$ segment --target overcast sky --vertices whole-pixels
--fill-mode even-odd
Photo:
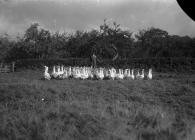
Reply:
[[[60,31],[64,30],[66,31],[85,30],[89,30],[94,28],[98,29],[99,25],[102,24],[105,17],[110,22],[115,21],[121,24],[121,28],[122,27],[131,31],[134,32],[138,31],[140,29],[145,29],[149,27],[155,27],[160,28],[167,31],[171,34],[183,35],[187,35],[195,37],[195,22],[188,17],[182,10],[177,3],[176,0],[0,0],[0,34],[7,33],[11,35],[15,35],[18,33],[22,34],[29,27],[31,23],[35,21],[39,23],[43,27],[50,30],[55,31]]]

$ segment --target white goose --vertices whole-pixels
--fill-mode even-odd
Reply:
[[[72,74],[73,78],[76,78],[77,70],[76,66],[75,68],[74,66],[73,69]]]
[[[68,72],[68,77],[72,77],[72,67],[69,67]]]
[[[77,79],[81,78],[81,73],[79,69],[76,69],[74,77]]]
[[[91,67],[88,68],[89,78],[92,79],[94,78],[93,68]]]
[[[56,72],[58,76],[64,73],[61,72],[61,70],[60,66],[57,66],[57,72]]]
[[[139,69],[136,75],[136,79],[140,79],[139,80],[141,79],[141,74],[140,76]]]
[[[127,77],[126,75],[127,79],[132,79],[131,72],[131,70],[129,69],[127,69]]]
[[[51,75],[53,78],[57,78],[58,76],[57,71],[56,73],[56,68],[57,67],[53,66],[53,71]]]
[[[122,80],[124,78],[124,74],[122,69],[119,69],[119,72],[117,78],[118,76],[118,79]]]
[[[94,77],[93,72],[91,71],[89,71],[89,78],[93,79]]]
[[[60,69],[60,74],[64,74],[64,71],[65,69],[62,65]]]
[[[125,69],[124,74],[124,78],[127,79],[128,77],[128,69]]]
[[[132,69],[131,74],[131,79],[134,80],[135,78],[134,73],[134,69]]]
[[[85,67],[83,69],[82,67],[81,74],[81,79],[83,79],[83,80],[88,78],[89,76],[87,71]]]
[[[105,79],[109,79],[110,75],[109,77],[109,71],[105,69],[104,73],[105,77],[104,76]]]
[[[147,77],[148,79],[152,79],[152,69],[150,67]]]
[[[144,69],[142,69],[142,74],[140,76],[141,79],[144,79]]]
[[[45,67],[44,78],[44,79],[49,80],[51,79],[51,77],[49,73],[48,72],[48,67],[47,66],[43,66]]]
[[[97,69],[97,75],[96,73],[97,78],[103,80],[104,76],[104,73],[102,68],[101,67],[98,71]]]
[[[113,68],[109,70],[110,72],[110,77],[113,81],[116,77],[116,70]]]
[[[138,69],[138,72],[136,76],[136,79],[143,80],[144,78],[144,69],[142,69],[142,73],[140,74]]]
[[[69,77],[68,72],[65,68],[63,71],[63,74],[61,75],[62,79],[65,79]]]
[[[60,79],[64,79],[65,78],[64,75],[64,67],[62,66],[58,68],[61,68],[59,69],[58,70],[58,76],[59,74],[58,78]]]

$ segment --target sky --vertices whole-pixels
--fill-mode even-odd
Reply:
[[[99,25],[103,24],[105,18],[110,24],[114,21],[121,25],[122,28],[135,32],[152,27],[160,28],[169,32],[169,34],[179,35],[183,36],[187,35],[195,38],[195,22],[186,15],[179,6],[175,0],[0,0],[0,35],[7,33],[13,37],[19,34],[23,34],[28,27],[34,22],[38,22],[43,28],[48,29],[52,31],[60,31],[73,32],[76,30],[80,30],[84,31],[94,29],[99,29]]]

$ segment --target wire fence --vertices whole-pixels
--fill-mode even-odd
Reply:
[[[13,72],[15,71],[15,62],[11,62],[13,63],[0,63],[0,73],[4,73]]]
[[[97,62],[97,66],[99,67],[103,67],[110,68],[108,67],[123,68],[143,68],[147,69],[148,68],[152,68],[156,70],[157,71],[184,71],[195,70],[195,58],[177,57],[172,57],[168,58],[163,57],[159,58],[154,58],[150,57],[152,58],[136,58],[120,59],[113,61],[109,59],[101,59],[103,60]],[[20,60],[16,61],[16,68],[23,68],[32,69],[41,68],[45,65],[51,67],[55,65],[74,66],[91,66],[92,62],[89,58],[67,58],[65,59],[30,59]]]

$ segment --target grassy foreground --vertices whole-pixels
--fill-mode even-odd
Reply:
[[[0,74],[0,139],[3,140],[71,140],[157,140],[195,140],[195,75],[191,74],[167,75],[169,74],[156,74],[154,80],[132,81],[123,80],[113,81],[109,80],[101,81],[66,79],[68,80],[55,80],[47,81],[41,80],[41,71],[25,71],[13,73]]]

